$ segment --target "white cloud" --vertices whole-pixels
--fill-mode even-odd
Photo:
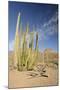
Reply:
[[[47,27],[48,26],[52,23],[55,23],[57,21],[58,17],[58,12],[56,12],[51,18],[49,21],[43,24],[43,27]]]
[[[14,41],[13,39],[10,43],[9,41],[9,51],[12,51],[14,47]]]
[[[58,22],[57,24],[58,18],[58,13],[56,12],[48,21],[43,24],[41,28],[37,28],[37,31],[40,31],[38,32],[39,36],[40,41],[42,39],[46,39],[50,36],[56,34],[58,31]]]

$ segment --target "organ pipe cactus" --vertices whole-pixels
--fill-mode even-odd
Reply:
[[[18,16],[16,29],[15,39],[14,46],[14,67],[17,67],[17,65],[19,58],[19,51],[18,53],[19,49],[19,33],[18,35],[19,31],[18,33],[20,19],[20,14],[19,12]]]
[[[20,34],[18,30],[19,30],[20,14],[21,13],[19,13],[17,21],[16,32],[15,37],[14,50],[14,66],[20,71],[26,70],[33,69],[34,66],[38,56],[38,31],[36,34],[36,45],[35,50],[33,49],[34,45],[34,31],[33,33],[34,29],[34,27],[32,32],[29,32],[29,24],[27,24],[26,29],[26,30],[24,33],[22,30],[22,25],[20,22]]]

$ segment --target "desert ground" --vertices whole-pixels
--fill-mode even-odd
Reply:
[[[9,88],[17,88],[28,87],[32,87],[36,86],[34,87],[39,86],[49,86],[58,85],[58,69],[56,68],[50,67],[49,66],[46,70],[45,76],[46,75],[49,77],[44,77],[39,75],[39,74],[34,77],[33,75],[33,77],[29,75],[29,74],[33,72],[34,71],[24,71],[20,72],[16,70],[9,70]]]
[[[13,53],[11,53],[13,52],[9,53],[9,71],[8,69],[9,73],[9,77],[8,81],[9,83],[8,87],[11,88],[15,88],[30,87],[45,86],[57,86],[58,84],[59,76],[58,75],[59,71],[58,66],[59,68],[58,61],[58,53],[57,55],[54,51],[54,53],[50,53],[49,55],[49,60],[48,61],[50,62],[42,64],[44,63],[40,62],[43,60],[42,58],[41,56],[40,58],[40,52],[39,55],[39,59],[36,61],[38,61],[36,65],[35,65],[33,70],[29,71],[30,70],[26,70],[18,71],[18,70],[13,68]],[[37,67],[39,64],[39,69],[37,69]],[[44,61],[46,61],[46,60],[45,58]],[[45,65],[46,64],[46,67],[44,67]],[[42,69],[43,66],[44,69]],[[48,51],[50,52],[50,50]],[[53,59],[50,59],[51,58]],[[44,74],[41,74],[42,73]]]

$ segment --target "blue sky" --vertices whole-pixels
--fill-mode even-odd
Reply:
[[[33,25],[35,28],[34,32],[36,35],[36,31],[38,32],[39,38],[38,42],[39,50],[43,51],[44,50],[47,48],[50,48],[56,51],[57,53],[58,49],[58,5],[50,4],[37,4],[39,3],[35,4],[37,3],[33,4],[35,3],[31,3],[15,2],[9,1],[9,5],[8,14],[9,12],[8,18],[9,22],[8,20],[9,24],[8,23],[9,27],[8,30],[9,28],[9,50],[13,50],[14,44],[14,40],[16,28],[17,19],[19,11],[21,14],[21,20],[23,31],[25,31],[27,23],[29,23],[29,28],[31,32],[33,29]]]

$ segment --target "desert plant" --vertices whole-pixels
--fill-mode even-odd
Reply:
[[[23,39],[22,48],[22,54],[21,59],[22,71],[24,69],[25,70],[27,66],[27,59],[28,55],[26,54],[28,54],[27,49],[27,39],[26,38],[28,33],[29,27],[27,23],[26,32],[23,33],[23,37],[22,41]]]
[[[19,36],[18,32],[20,19],[20,14],[19,12],[18,16],[16,29],[15,39],[14,48],[14,68],[15,66],[17,69],[17,65],[19,58],[19,51],[18,53],[19,49]]]
[[[35,53],[35,64],[37,62],[38,58],[38,32],[36,32],[36,42]]]
[[[36,32],[36,45],[35,49],[37,52],[38,48],[38,32]]]
[[[33,69],[32,68],[34,61],[34,55],[33,48],[34,36],[34,32],[31,32],[30,35],[30,41],[29,46],[30,50],[29,48],[30,52],[30,57],[29,60],[30,58],[29,62],[30,61],[29,65],[29,69]]]
[[[15,34],[15,44],[14,44],[14,62],[15,64],[14,65],[16,66],[19,71],[23,71],[23,70],[29,70],[29,69],[33,69],[34,66],[36,62],[38,56],[38,33],[36,33],[36,47],[35,47],[35,50],[33,50],[33,46],[34,46],[34,32],[33,31],[34,31],[34,27],[32,32],[29,32],[29,24],[27,24],[27,26],[26,26],[26,31],[24,32],[22,31],[22,25],[20,21],[20,12],[18,16],[18,20],[17,19],[16,34]],[[18,31],[19,30],[19,22],[20,22],[20,35],[19,35],[19,31]],[[28,37],[27,36],[30,36],[30,39],[28,39]],[[21,41],[22,41],[22,47],[21,47]],[[29,46],[27,45],[28,43],[29,42]],[[29,41],[28,41],[29,40]]]

